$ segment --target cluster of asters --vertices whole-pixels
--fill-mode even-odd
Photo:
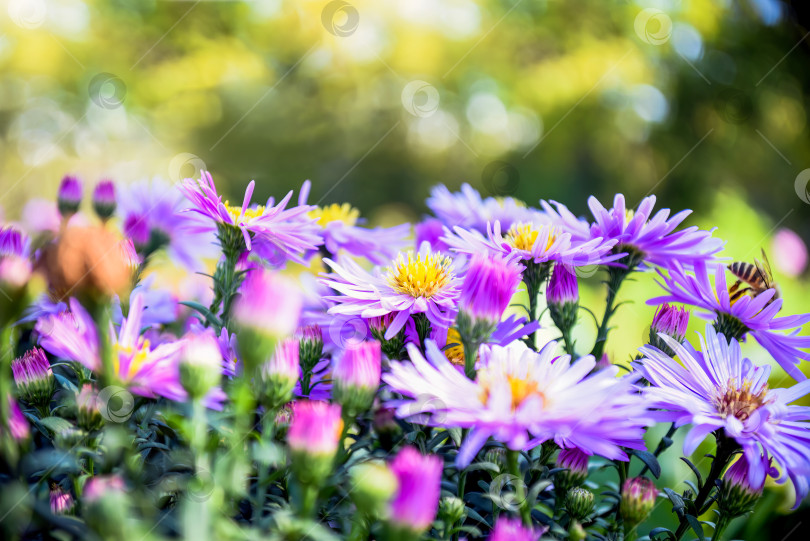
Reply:
[[[0,228],[0,280],[4,349],[16,351],[0,377],[4,481],[30,474],[27,451],[50,445],[78,458],[72,468],[45,468],[36,483],[49,493],[42,527],[66,527],[57,517],[71,515],[97,537],[125,537],[135,494],[144,495],[144,476],[184,448],[187,473],[156,506],[195,514],[216,505],[230,524],[286,538],[446,539],[633,538],[651,533],[646,520],[657,503],[668,498],[675,512],[673,530],[658,524],[653,535],[679,540],[714,508],[713,537],[719,540],[733,519],[752,511],[769,477],[792,484],[797,507],[810,490],[810,409],[794,404],[810,392],[802,361],[810,361],[810,337],[799,334],[810,315],[785,315],[775,288],[744,287],[730,272],[723,242],[709,230],[682,226],[690,211],[655,210],[654,195],[629,208],[620,194],[608,208],[591,196],[588,217],[577,216],[560,202],[540,200],[535,208],[513,198],[483,197],[467,184],[457,194],[439,185],[426,202],[432,215],[415,224],[369,228],[350,204],[309,205],[310,181],[298,191],[257,205],[251,180],[239,205],[222,198],[210,173],[175,186],[156,180],[124,186],[102,179],[91,193],[94,216],[82,212],[83,182],[72,175],[63,178],[56,202],[40,205],[42,223],[8,223]],[[648,335],[632,362],[612,365],[605,350],[621,284],[636,272],[656,274],[663,294],[647,302],[658,306]],[[707,474],[688,490],[659,492],[655,480],[662,472],[657,460],[682,426],[685,458],[702,446],[715,445]],[[600,268],[607,284],[605,309],[590,344],[584,344],[580,280]],[[743,358],[740,345],[750,336],[796,384],[769,388],[772,366]],[[597,500],[588,472],[610,464],[619,476]],[[691,309],[708,322],[693,346],[685,337]],[[651,429],[661,422],[670,428],[665,438],[651,447]],[[37,535],[37,523],[23,527],[22,535]],[[110,451],[123,436],[126,450]]]

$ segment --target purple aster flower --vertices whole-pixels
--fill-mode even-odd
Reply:
[[[633,378],[616,378],[618,366],[591,373],[596,363],[591,355],[582,358],[572,365],[569,355],[555,356],[557,342],[550,342],[537,353],[520,341],[504,347],[485,345],[480,348],[476,379],[472,381],[455,368],[432,341],[428,341],[426,359],[412,343],[408,345],[411,362],[392,362],[390,372],[382,378],[394,391],[413,399],[400,402],[397,412],[400,417],[413,417],[412,421],[435,426],[472,428],[455,460],[459,467],[467,467],[490,436],[514,450],[527,450],[551,439],[561,447],[576,446],[584,452],[612,459],[628,460],[623,448],[644,449],[644,427],[651,423],[644,402],[635,390]]]
[[[524,526],[520,518],[512,518],[501,515],[499,516],[491,533],[488,539],[490,541],[537,541],[542,535],[545,532],[546,528],[537,529]]]
[[[131,393],[152,398],[159,396],[181,402],[186,400],[188,396],[180,381],[179,364],[186,340],[180,339],[152,347],[150,341],[141,335],[144,307],[143,295],[136,295],[132,301],[127,318],[122,319],[117,337],[110,328],[115,353],[113,368],[118,379],[127,384]],[[93,371],[100,371],[102,364],[99,355],[98,332],[91,317],[75,298],[69,300],[70,312],[47,316],[37,322],[36,329],[41,337],[41,346],[54,355],[78,362]],[[209,407],[220,407],[224,395],[220,388],[214,388],[204,400]]]
[[[447,244],[451,250],[462,254],[493,253],[518,256],[521,260],[538,264],[554,262],[561,262],[574,267],[609,263],[624,256],[610,252],[616,243],[615,239],[603,239],[598,237],[581,240],[573,238],[572,234],[560,227],[541,220],[530,222],[513,222],[505,234],[502,234],[501,223],[496,221],[487,227],[486,236],[476,230],[469,230],[456,226],[452,233],[448,228],[441,240]]]
[[[678,263],[673,264],[667,276],[659,270],[662,280],[661,285],[669,294],[648,300],[648,304],[658,304],[664,302],[676,302],[694,306],[701,309],[697,315],[713,321],[716,329],[728,337],[741,339],[750,334],[795,380],[807,379],[798,367],[800,360],[810,360],[810,353],[802,350],[810,347],[810,337],[797,335],[800,327],[810,321],[810,314],[776,317],[782,305],[782,299],[772,300],[776,290],[771,289],[754,296],[742,295],[732,303],[726,279],[726,268],[722,263],[709,267],[702,261],[694,265],[694,272],[688,272]]]
[[[587,202],[596,221],[589,227],[577,218],[562,204],[552,201],[556,210],[543,200],[541,204],[554,223],[562,225],[572,236],[574,240],[585,241],[597,238],[616,241],[612,252],[629,254],[619,262],[633,270],[637,265],[669,267],[674,262],[691,265],[699,261],[713,260],[715,255],[723,248],[724,241],[712,237],[713,230],[703,231],[694,226],[674,231],[692,211],[686,209],[669,218],[670,210],[664,208],[651,217],[656,198],[652,196],[644,198],[635,211],[626,208],[623,194],[616,194],[613,209],[605,209],[593,195]]]
[[[542,213],[534,209],[529,208],[522,202],[511,197],[499,198],[490,197],[482,198],[479,192],[466,183],[461,186],[461,192],[452,193],[443,185],[437,185],[431,191],[431,195],[427,201],[427,205],[438,219],[447,227],[457,226],[485,233],[489,223],[498,221],[507,229],[512,223],[520,221],[533,221],[542,217]]]
[[[398,481],[398,488],[389,506],[388,520],[395,528],[409,531],[416,535],[421,533],[429,528],[435,518],[438,509],[443,462],[439,457],[432,455],[422,455],[415,447],[407,446],[402,448],[391,463],[390,467]]]
[[[180,189],[194,206],[190,210],[210,220],[208,229],[217,232],[224,249],[230,249],[225,245],[234,244],[240,252],[245,250],[250,251],[255,247],[260,256],[272,260],[280,253],[297,262],[304,263],[300,255],[322,244],[316,221],[306,216],[314,207],[303,205],[288,209],[286,207],[294,192],[290,191],[278,205],[274,205],[274,199],[270,198],[265,206],[251,206],[251,199],[256,182],[251,181],[247,187],[241,207],[232,206],[219,195],[210,173],[204,171],[200,180],[185,179]],[[237,244],[237,235],[241,235],[244,245]]]
[[[383,264],[394,257],[407,243],[407,238],[410,234],[410,224],[403,224],[389,228],[376,227],[372,229],[357,226],[364,222],[358,210],[347,203],[326,205],[322,207],[313,207],[308,213],[309,217],[315,219],[320,229],[324,247],[332,256],[337,256],[342,250],[354,256],[364,257],[375,264]],[[311,187],[310,181],[305,181],[301,189],[298,202],[299,206],[305,206]]]
[[[678,361],[652,346],[641,347],[644,358],[634,365],[651,385],[642,392],[650,406],[663,410],[654,414],[659,421],[675,422],[677,426],[692,424],[684,442],[684,453],[690,456],[707,435],[713,432],[722,432],[741,446],[750,466],[749,479],[752,486],[760,486],[767,472],[759,458],[762,454],[775,459],[784,470],[780,481],[790,478],[796,490],[797,504],[808,494],[808,463],[810,459],[810,430],[806,421],[810,419],[808,408],[790,404],[810,393],[810,379],[788,388],[768,389],[769,366],[758,367],[742,356],[738,340],[729,341],[707,324],[705,336],[700,338],[702,353],[697,351],[688,343],[681,344],[666,335],[660,336],[677,355]]]
[[[414,225],[415,246],[422,246],[422,243],[427,242],[433,251],[444,252],[449,251],[449,248],[445,242],[440,239],[444,236],[444,227],[442,221],[436,218],[427,218],[421,222]]]
[[[564,498],[569,489],[582,485],[587,477],[588,471],[589,455],[575,447],[560,450],[556,462],[556,467],[564,469],[556,474],[554,478],[555,491],[560,498]]]
[[[385,334],[385,340],[391,339],[403,328],[412,314],[424,313],[433,326],[448,327],[453,323],[456,313],[456,304],[460,291],[460,280],[457,276],[451,259],[444,255],[426,250],[426,245],[417,255],[400,253],[387,270],[370,273],[348,258],[342,260],[340,264],[326,258],[324,262],[332,268],[333,274],[325,275],[320,282],[343,294],[339,296],[329,296],[325,299],[338,303],[328,310],[330,314],[353,315],[370,318],[396,313]]]
[[[28,236],[18,229],[12,226],[0,227],[0,259],[10,256],[14,256],[22,258],[28,258],[30,254],[30,240]]]
[[[101,180],[96,186],[93,193],[92,200],[93,209],[102,220],[107,220],[113,216],[115,212],[117,203],[115,185],[112,180]]]
[[[732,518],[742,515],[752,510],[763,491],[766,477],[762,477],[761,482],[752,483],[749,474],[751,467],[746,456],[742,454],[739,459],[729,466],[723,475],[718,502],[718,506],[721,512]],[[759,462],[755,469],[765,471],[767,476],[778,477],[778,470],[771,465],[772,460],[763,454],[759,458]]]
[[[229,377],[235,377],[237,370],[237,366],[240,360],[238,355],[237,334],[230,334],[227,329],[223,327],[218,338],[218,343],[223,361],[223,373]]]
[[[473,323],[480,321],[493,327],[499,323],[521,281],[521,274],[524,268],[516,262],[514,257],[501,256],[500,254],[492,255],[476,254],[472,259],[465,274],[458,303],[459,311],[467,317],[471,319]]]
[[[57,199],[59,212],[63,217],[68,218],[77,212],[81,203],[83,193],[82,184],[78,177],[67,175],[61,181],[58,191]]]
[[[11,437],[18,442],[22,442],[26,440],[30,437],[30,427],[16,400],[9,394],[6,398],[9,407],[8,412],[8,417],[7,421]],[[2,437],[3,427],[0,423],[0,435]]]
[[[567,304],[579,304],[579,296],[578,283],[576,275],[567,265],[561,264],[554,267],[546,293],[548,303],[561,306]]]
[[[655,312],[651,326],[651,332],[657,336],[660,332],[666,335],[682,343],[685,337],[689,319],[689,310],[664,303]]]
[[[175,262],[190,270],[199,271],[204,269],[201,259],[215,256],[217,252],[214,243],[214,238],[209,231],[205,231],[204,221],[193,214],[181,212],[187,205],[185,198],[175,186],[158,179],[133,184],[122,188],[118,200],[118,210],[123,222],[124,233],[132,240],[141,255],[147,255],[162,247]]]

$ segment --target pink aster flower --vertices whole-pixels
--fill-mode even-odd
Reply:
[[[804,350],[810,347],[810,337],[797,335],[801,326],[810,321],[810,314],[776,317],[782,305],[782,299],[772,300],[776,290],[770,289],[755,296],[742,295],[732,303],[726,278],[726,267],[722,264],[708,266],[702,262],[696,262],[693,273],[686,271],[682,265],[675,263],[671,266],[668,275],[658,270],[662,280],[661,285],[669,294],[648,300],[648,304],[658,304],[664,302],[676,302],[694,306],[701,309],[697,315],[713,321],[716,328],[727,336],[741,339],[750,334],[795,380],[807,379],[798,367],[801,360],[810,360],[810,353]]]
[[[595,220],[590,226],[577,218],[562,204],[551,201],[555,208],[545,201],[541,201],[541,205],[554,223],[563,226],[572,236],[573,240],[586,241],[598,238],[615,242],[613,253],[627,253],[628,257],[618,261],[632,269],[639,265],[643,267],[655,266],[668,267],[674,262],[691,265],[699,261],[710,261],[722,248],[725,242],[712,236],[713,229],[709,231],[699,230],[696,226],[674,231],[692,212],[688,209],[669,217],[670,209],[662,209],[652,216],[652,211],[656,200],[655,196],[645,197],[635,210],[626,208],[624,195],[616,194],[612,209],[605,209],[593,195],[587,201]]]
[[[514,450],[528,450],[550,439],[563,448],[575,446],[584,452],[612,459],[628,460],[623,448],[644,449],[644,427],[650,424],[647,408],[636,391],[631,378],[616,378],[618,367],[611,367],[591,374],[595,364],[593,357],[585,356],[572,365],[569,355],[555,356],[557,344],[551,341],[537,353],[519,341],[504,347],[484,345],[480,348],[476,379],[472,381],[455,368],[432,341],[427,341],[427,360],[412,343],[408,345],[411,362],[392,362],[390,372],[382,377],[392,390],[410,398],[398,403],[398,415],[431,426],[459,427],[472,429],[459,451],[456,461],[459,467],[467,467],[490,436]]]
[[[341,409],[338,405],[320,401],[301,400],[294,403],[292,419],[287,437],[288,444],[293,451],[313,456],[333,456],[337,451],[342,428]]]
[[[117,336],[111,326],[109,330],[114,352],[113,367],[116,377],[127,386],[132,393],[151,398],[161,396],[176,401],[185,401],[188,396],[180,381],[179,364],[186,342],[183,338],[153,347],[148,339],[141,335],[144,309],[144,297],[137,294],[132,300],[127,318],[122,319]],[[69,303],[70,311],[43,317],[37,322],[36,329],[41,337],[41,346],[54,355],[80,363],[90,370],[99,371],[103,367],[99,352],[98,331],[92,318],[76,299],[70,298]],[[220,407],[224,396],[220,388],[214,388],[204,400],[209,407]]]
[[[370,273],[348,258],[338,263],[327,258],[323,261],[333,269],[333,274],[325,275],[320,281],[343,295],[325,297],[338,304],[329,309],[329,314],[352,315],[370,318],[391,314],[395,315],[385,334],[385,339],[391,339],[404,327],[410,316],[423,312],[433,325],[439,327],[449,327],[455,319],[457,302],[460,292],[461,280],[457,277],[453,263],[448,256],[426,250],[426,245],[417,255],[400,253],[387,269]]]
[[[737,339],[729,341],[707,324],[705,336],[700,338],[702,352],[698,352],[688,343],[681,344],[666,335],[660,336],[676,354],[678,360],[649,345],[639,349],[645,357],[634,366],[652,386],[643,389],[644,398],[650,406],[662,410],[654,413],[657,420],[692,426],[684,441],[684,455],[691,455],[704,438],[712,432],[720,432],[733,439],[741,446],[750,467],[748,474],[751,486],[760,486],[768,472],[760,458],[762,454],[772,458],[784,468],[780,483],[788,478],[793,482],[797,496],[796,505],[810,492],[808,481],[810,454],[810,413],[806,407],[791,404],[810,393],[810,379],[788,388],[768,389],[768,379],[771,371],[769,366],[758,367],[743,356]]]
[[[393,460],[390,467],[398,482],[398,488],[389,506],[389,522],[398,528],[418,534],[428,529],[431,525],[436,516],[440,494],[440,484],[443,467],[443,462],[439,457],[432,455],[423,455],[413,447],[407,446],[402,449]]]
[[[524,526],[520,518],[511,518],[502,515],[498,517],[494,527],[488,539],[490,541],[537,541],[541,536],[545,532],[546,528],[537,529]]]
[[[188,210],[199,214],[211,220],[210,230],[218,230],[220,241],[226,243],[224,236],[231,237],[227,232],[232,231],[240,233],[244,241],[244,248],[250,252],[254,247],[262,257],[273,259],[275,254],[280,252],[292,260],[304,263],[301,254],[322,244],[316,220],[307,217],[307,213],[312,211],[314,207],[303,205],[288,209],[285,209],[293,194],[291,190],[277,206],[271,197],[265,205],[251,206],[251,199],[256,181],[251,181],[247,187],[241,207],[232,206],[219,195],[210,173],[204,171],[200,180],[185,179],[180,189],[194,206]]]

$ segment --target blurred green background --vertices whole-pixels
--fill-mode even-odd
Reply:
[[[126,182],[156,176],[176,181],[210,169],[222,193],[238,201],[248,180],[256,179],[258,197],[278,196],[312,179],[311,203],[352,202],[375,224],[419,219],[430,187],[440,182],[454,188],[467,181],[486,195],[518,197],[534,205],[539,198],[557,199],[582,214],[591,193],[607,204],[615,192],[625,192],[630,205],[655,192],[662,207],[696,209],[692,224],[718,228],[717,235],[729,240],[729,257],[751,260],[763,247],[770,252],[790,313],[806,309],[808,288],[792,258],[798,249],[773,246],[773,235],[786,227],[810,239],[810,141],[807,128],[810,47],[807,2],[771,0],[576,1],[548,0],[155,1],[2,0],[0,47],[0,210],[7,219],[18,219],[28,198],[53,196],[62,174],[74,172],[91,184],[103,176]],[[636,302],[622,309],[609,351],[616,360],[626,359],[643,340],[653,309],[641,302],[657,290],[649,274],[623,289],[624,299]],[[781,538],[801,519],[794,515],[775,526],[752,525],[745,538]],[[585,301],[599,311],[600,295],[586,288]],[[765,362],[760,351],[748,344],[751,356]],[[784,507],[783,494],[768,501]]]

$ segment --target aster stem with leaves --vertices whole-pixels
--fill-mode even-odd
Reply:
[[[518,451],[507,448],[506,453],[506,461],[508,470],[515,480],[515,497],[520,502],[519,507],[520,516],[526,526],[531,526],[531,505],[528,500],[524,476],[520,469],[520,451]]]
[[[607,267],[608,278],[606,282],[607,289],[605,310],[597,332],[596,342],[591,353],[597,359],[601,358],[604,351],[610,328],[609,325],[610,320],[615,313],[618,307],[615,303],[617,298],[618,292],[624,280],[632,271],[635,265],[624,267],[613,266]]]
[[[714,434],[717,442],[716,451],[708,475],[704,480],[694,501],[694,518],[698,518],[709,509],[703,509],[712,491],[716,488],[717,482],[720,478],[723,471],[731,459],[741,447],[734,440],[726,437],[724,431],[720,430]],[[679,541],[690,527],[690,523],[688,519],[688,513],[686,512],[681,516],[679,526],[675,534],[675,541]]]

